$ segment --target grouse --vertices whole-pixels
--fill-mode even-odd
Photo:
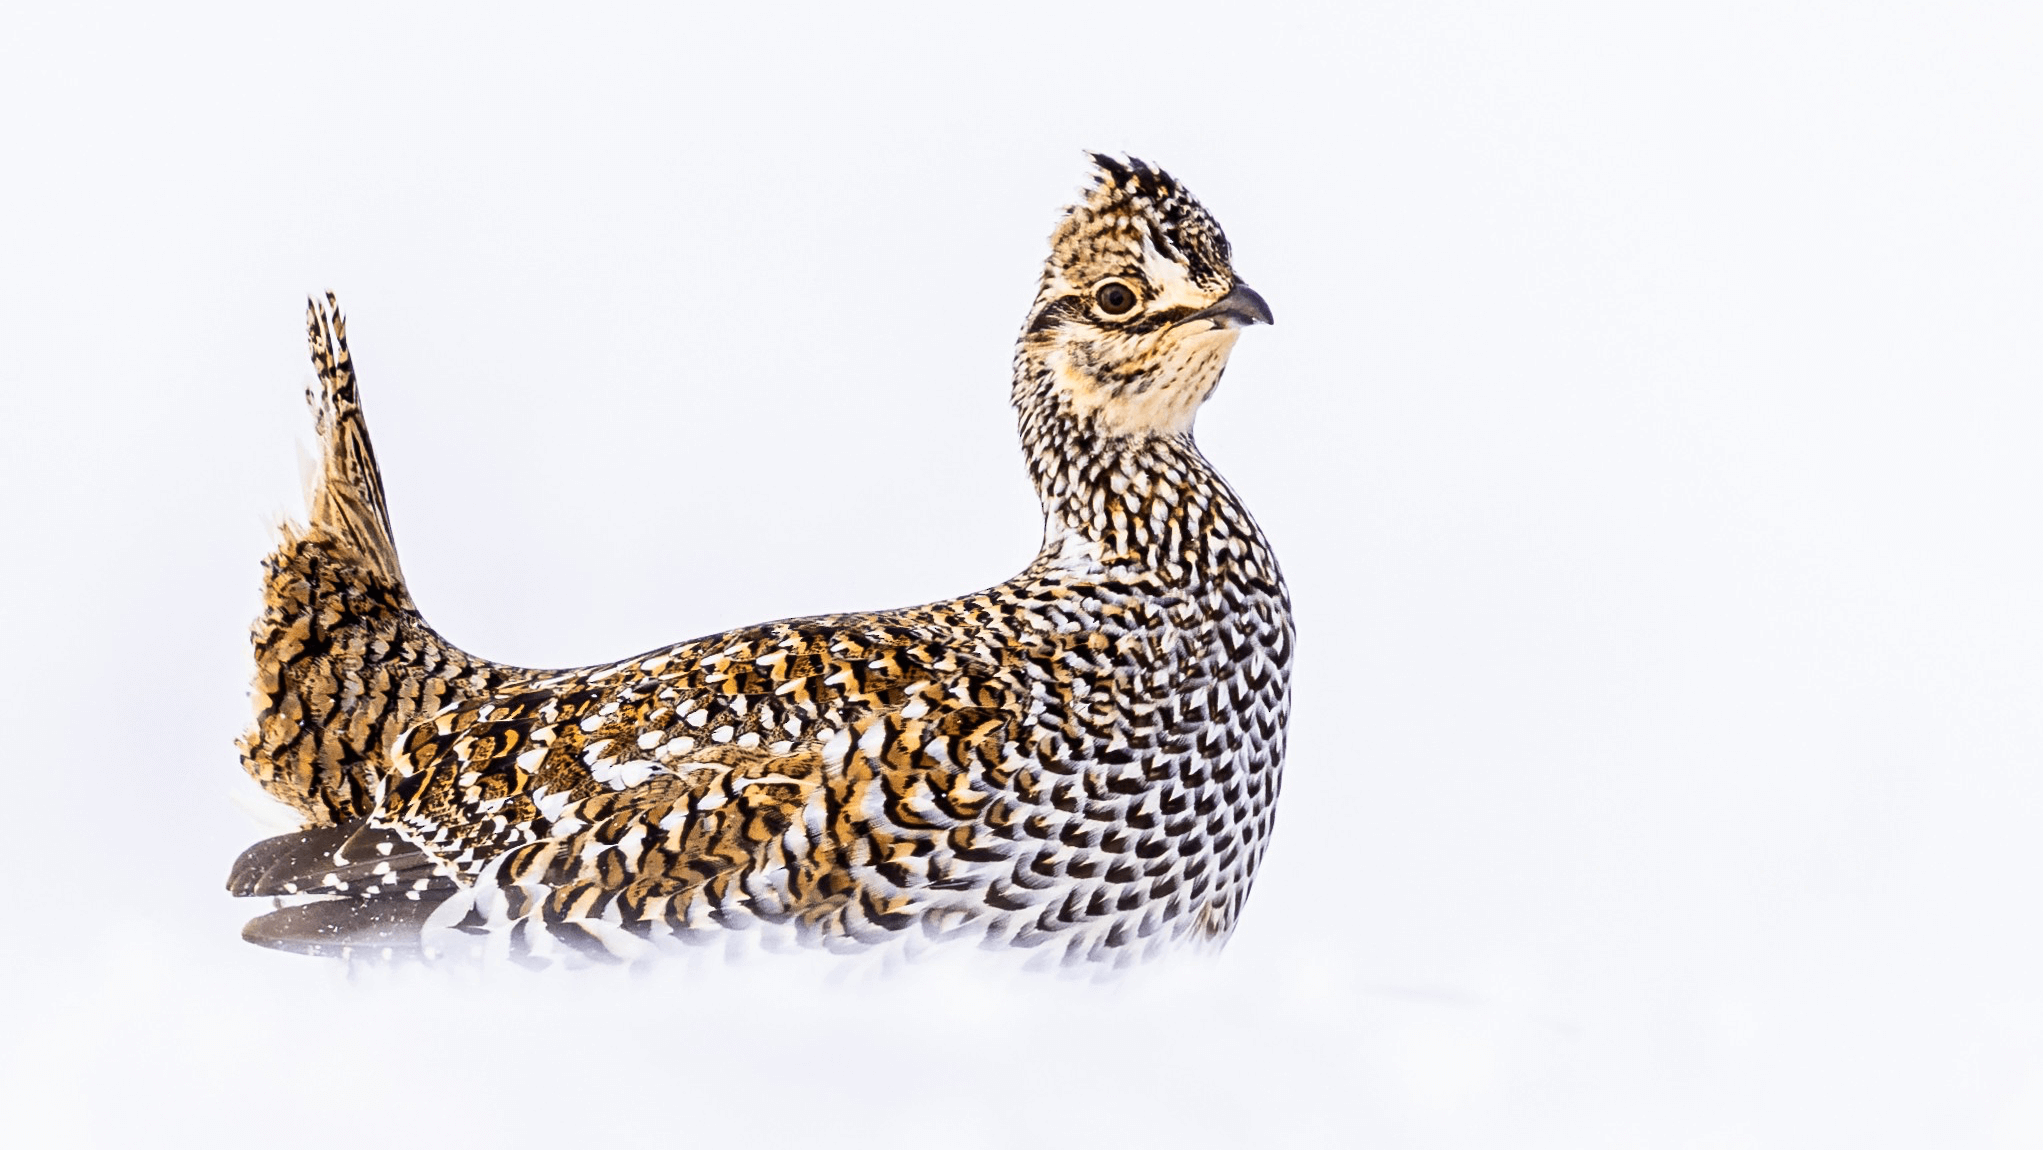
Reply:
[[[243,930],[249,942],[306,953],[475,951],[523,963],[630,961],[741,929],[837,951],[948,940],[1033,949],[1046,961],[1126,964],[1173,949],[1218,946],[1235,927],[1270,837],[1285,751],[1294,627],[1280,568],[1254,519],[1194,443],[1193,424],[1245,326],[1273,322],[1268,304],[1236,275],[1222,228],[1178,181],[1140,160],[1096,156],[1092,187],[1061,219],[1015,354],[1011,396],[1027,467],[1045,514],[1041,552],[1021,574],[982,591],[912,608],[781,620],[711,635],[598,666],[546,671],[492,663],[456,648],[427,625],[406,588],[335,297],[307,303],[320,459],[303,525],[288,525],[266,564],[265,609],[253,629],[255,720],[239,746],[246,771],[302,817],[305,830],[256,843],[233,865],[229,891],[278,901]]]

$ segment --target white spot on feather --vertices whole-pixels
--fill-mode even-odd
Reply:
[[[551,792],[543,785],[532,792],[531,799],[542,817],[550,823],[559,820],[563,809],[573,800],[570,792]]]
[[[649,760],[637,759],[624,762],[605,761],[592,767],[591,776],[597,782],[617,790],[624,790],[640,785],[656,773],[666,773],[658,764]]]
[[[822,752],[827,762],[841,762],[845,760],[851,747],[851,737],[849,729],[841,729],[832,734],[825,744]]]

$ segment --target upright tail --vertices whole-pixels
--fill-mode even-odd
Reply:
[[[454,700],[489,690],[511,670],[476,659],[441,639],[423,620],[404,585],[379,472],[361,408],[343,320],[331,293],[324,306],[308,300],[308,335],[318,382],[306,395],[315,413],[321,456],[304,525],[286,524],[279,545],[265,561],[265,607],[251,631],[257,668],[253,694],[255,721],[239,743],[244,767],[270,794],[298,810],[312,827],[350,823],[372,810],[392,741],[408,726]]]
[[[320,470],[308,496],[310,529],[346,545],[365,572],[403,594],[403,580],[392,534],[386,498],[362,410],[346,336],[346,325],[333,294],[327,293],[327,309],[308,298],[307,319],[308,342],[318,378],[316,388],[307,392],[321,446]]]

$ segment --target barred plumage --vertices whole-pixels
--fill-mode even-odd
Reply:
[[[563,955],[634,959],[665,939],[694,943],[743,926],[844,950],[919,936],[1043,948],[1065,960],[1129,961],[1181,943],[1222,941],[1234,926],[1270,833],[1284,752],[1293,628],[1280,570],[1253,519],[1193,444],[1192,424],[1243,326],[1271,319],[1264,302],[1236,278],[1220,227],[1173,178],[1140,162],[1097,157],[1097,186],[1065,215],[1016,353],[1012,400],[1047,524],[1040,556],[1018,576],[984,591],[916,608],[778,621],[667,647],[615,664],[553,672],[494,665],[458,651],[427,627],[405,592],[338,314],[310,307],[324,463],[306,527],[290,530],[269,563],[267,610],[257,626],[257,723],[242,743],[245,767],[311,828],[251,847],[229,881],[234,893],[322,896],[253,920],[245,937],[294,950],[421,944],[431,953],[465,940],[527,962]]]

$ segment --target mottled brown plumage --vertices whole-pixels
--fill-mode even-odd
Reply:
[[[640,957],[663,941],[700,942],[738,926],[841,949],[946,937],[1038,948],[1062,958],[1124,962],[1180,943],[1221,940],[1233,929],[1268,837],[1283,757],[1292,629],[1278,566],[1253,520],[1195,447],[1190,428],[1243,325],[1270,321],[1267,306],[1236,279],[1219,225],[1161,170],[1101,158],[1094,192],[1065,216],[1017,351],[1013,389],[1025,454],[1046,513],[1044,547],[1027,571],[985,591],[915,608],[781,621],[698,639],[604,666],[547,672],[491,664],[454,649],[424,624],[404,589],[339,319],[311,309],[324,463],[307,526],[291,530],[270,562],[266,613],[256,627],[258,721],[242,746],[247,769],[316,829],[250,848],[229,882],[235,893],[321,896],[250,923],[251,940],[304,950],[419,943],[433,953],[466,941],[520,960]]]
[[[380,477],[360,409],[343,320],[308,303],[308,337],[319,384],[308,393],[320,438],[322,465],[310,491],[307,525],[286,525],[278,548],[265,560],[265,607],[251,634],[256,654],[255,721],[240,743],[243,765],[260,785],[316,826],[355,820],[371,812],[378,783],[389,771],[388,749],[411,724],[459,698],[487,695],[518,672],[470,657],[441,638],[422,620],[405,587],[392,537]]]

